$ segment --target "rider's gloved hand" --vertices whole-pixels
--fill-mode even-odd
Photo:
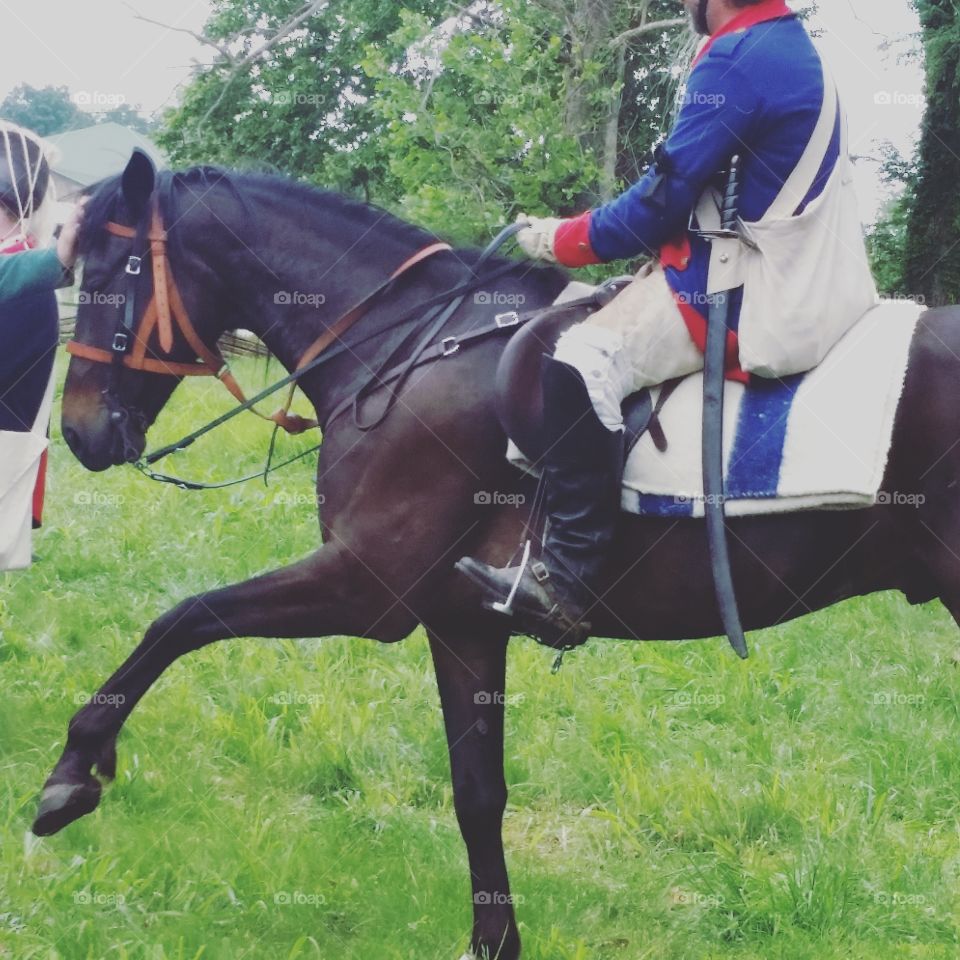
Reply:
[[[534,259],[545,260],[549,262],[557,262],[553,247],[555,235],[558,228],[563,221],[558,218],[542,218],[521,214],[517,219],[517,223],[527,223],[526,227],[517,233],[516,238],[519,245],[526,255]]]
[[[532,258],[557,263],[569,267],[579,267],[601,262],[592,249],[589,238],[589,226],[591,213],[587,212],[579,217],[569,219],[533,217],[521,214],[517,222],[525,222],[529,225],[516,235],[517,242],[526,254]]]

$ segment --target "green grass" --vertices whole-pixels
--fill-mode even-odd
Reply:
[[[68,718],[129,651],[152,619],[184,596],[297,559],[316,544],[311,457],[273,482],[214,493],[185,493],[148,482],[129,469],[88,475],[54,438],[48,522],[34,544],[40,560],[29,572],[0,576],[0,957],[21,960],[217,960],[323,958],[334,960],[453,960],[465,946],[471,915],[465,856],[455,824],[435,681],[422,634],[392,648],[341,637],[303,643],[250,640],[219,644],[175,664],[140,706],[121,738],[119,776],[95,814],[42,843],[28,836],[39,789],[61,749]],[[524,640],[511,645],[507,767],[511,795],[505,831],[527,960],[929,960],[959,956],[960,738],[956,627],[938,604],[912,609],[896,594],[849,603],[751,638],[753,655],[745,666],[719,641],[667,646],[594,641],[552,678],[549,653]],[[182,456],[175,464],[185,475],[228,477],[259,463],[269,430],[251,416]],[[168,441],[228,405],[215,383],[191,383],[172,403],[151,439]],[[243,380],[255,387],[266,373],[248,364]]]

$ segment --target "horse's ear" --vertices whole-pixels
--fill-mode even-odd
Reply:
[[[156,181],[156,170],[153,162],[149,155],[139,148],[135,148],[123,173],[121,182],[124,199],[128,208],[133,216],[138,219],[143,215],[146,210],[149,199],[153,192]]]

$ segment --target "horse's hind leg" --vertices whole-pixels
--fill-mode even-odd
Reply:
[[[115,772],[115,740],[123,724],[141,698],[169,665],[185,654],[222,639],[254,636],[296,638],[341,634],[391,640],[401,639],[416,625],[416,619],[381,584],[351,561],[347,551],[328,544],[305,560],[254,579],[187,599],[153,623],[133,653],[70,722],[66,748],[44,788],[40,808],[33,829],[39,836],[54,833],[97,806],[102,786],[93,771],[110,780]]]
[[[504,746],[504,701],[507,634],[478,636],[477,631],[429,631],[442,706],[450,756],[456,814],[467,849],[471,878],[474,920],[471,945],[474,957],[492,960],[517,960],[520,947],[502,841],[502,820],[507,798],[503,766]]]
[[[916,545],[915,550],[904,557],[907,570],[904,576],[910,587],[904,590],[911,602],[925,602],[938,597],[960,627],[960,502],[935,491],[919,508],[912,508],[915,515],[911,520],[913,537],[901,537],[901,542],[908,542],[912,539]],[[940,487],[951,492],[953,487]]]

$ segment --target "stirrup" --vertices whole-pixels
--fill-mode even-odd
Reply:
[[[511,617],[514,615],[513,604],[523,576],[528,566],[531,552],[531,540],[528,538],[525,544],[522,557],[514,583],[504,603],[495,602],[491,604],[493,610],[506,616]]]

